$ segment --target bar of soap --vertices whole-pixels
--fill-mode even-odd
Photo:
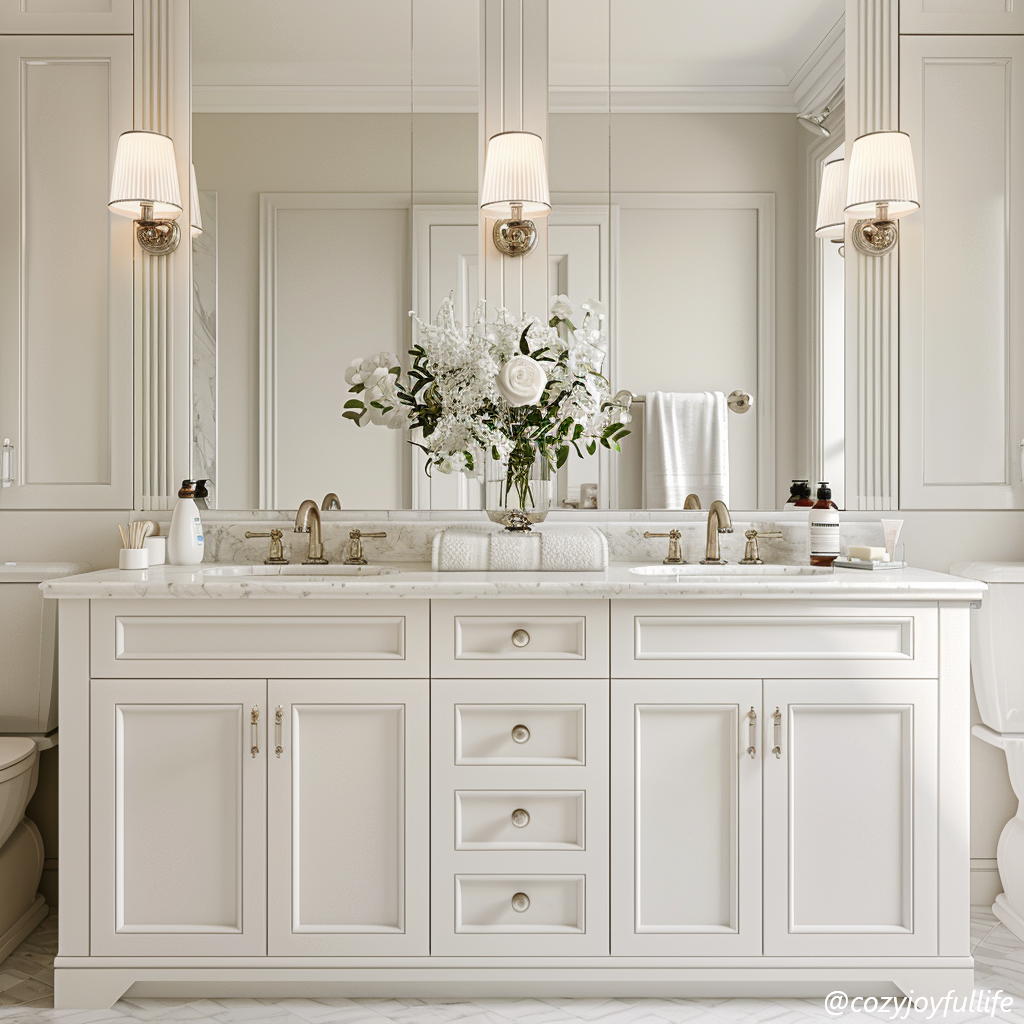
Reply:
[[[885,547],[862,546],[850,546],[848,550],[848,557],[852,559],[857,559],[865,561],[875,561],[888,562],[890,559],[887,551]]]

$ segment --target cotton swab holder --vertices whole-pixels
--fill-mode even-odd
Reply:
[[[134,570],[147,569],[149,566],[149,554],[148,549],[144,548],[122,548],[119,553],[119,568],[123,570]]]

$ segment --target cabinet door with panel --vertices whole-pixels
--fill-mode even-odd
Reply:
[[[612,955],[687,956],[709,955],[742,956],[761,953],[761,818],[760,680],[617,680],[612,680],[612,943]]]
[[[429,683],[423,680],[271,680],[269,684],[268,800],[269,816],[268,879],[268,953],[280,956],[405,956],[429,954]]]
[[[764,954],[774,956],[856,956],[935,955],[937,951],[937,682],[928,680],[831,680],[765,681],[764,838]]]
[[[91,692],[91,953],[102,956],[250,956],[266,954],[266,839],[265,680],[93,680]]]

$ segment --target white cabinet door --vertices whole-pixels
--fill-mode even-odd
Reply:
[[[766,681],[764,700],[764,954],[772,956],[858,956],[935,955],[937,951],[937,682],[927,680],[847,681]]]
[[[981,34],[988,35],[1021,33],[1024,29],[1024,8],[1010,0],[899,0],[900,34],[925,34],[932,35],[955,34]]]
[[[269,685],[269,908],[268,951],[270,955],[354,955],[406,956],[429,954],[429,686],[427,680],[272,680]]]
[[[103,509],[133,507],[133,235],[131,221],[107,211],[112,164],[118,136],[133,125],[133,39],[126,36],[0,36],[0,225],[0,441],[9,437],[14,446],[13,485],[0,488],[0,508]],[[81,8],[85,5],[28,3],[24,8]],[[75,227],[68,234],[69,212]]]
[[[761,681],[724,679],[709,681],[612,680],[612,955],[724,956],[758,955],[761,951],[761,766],[760,733]]]
[[[133,0],[0,0],[0,33],[71,34],[103,33],[108,34],[121,33],[130,35],[133,30]]]
[[[195,955],[252,956],[266,953],[266,836],[265,681],[185,680],[98,680],[91,683],[91,952],[95,955],[156,956]]]

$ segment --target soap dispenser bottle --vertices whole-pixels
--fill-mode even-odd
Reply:
[[[825,567],[831,566],[840,553],[840,528],[838,507],[831,499],[831,491],[827,482],[820,482],[817,491],[817,499],[809,510],[810,565]]]
[[[199,510],[194,499],[194,481],[186,479],[182,483],[172,515],[167,545],[167,561],[172,564],[183,565],[201,564],[204,554],[204,535]]]
[[[809,507],[813,505],[809,483],[806,479],[796,479],[791,482],[790,495],[786,502],[786,506],[805,507]]]

